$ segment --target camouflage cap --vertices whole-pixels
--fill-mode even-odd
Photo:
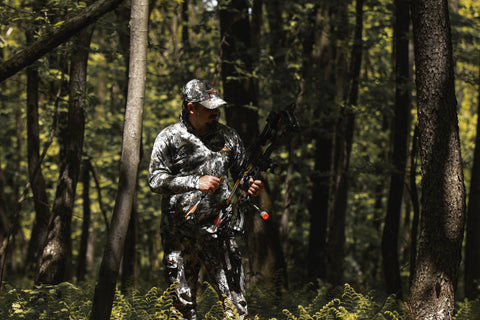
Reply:
[[[219,97],[216,89],[212,86],[208,80],[193,79],[188,82],[183,88],[183,97],[185,102],[199,103],[205,107],[209,109],[213,109],[217,108],[226,104],[226,102]]]

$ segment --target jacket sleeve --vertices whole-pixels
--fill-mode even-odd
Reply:
[[[161,132],[156,139],[153,148],[149,168],[149,185],[151,190],[156,193],[165,194],[171,194],[182,193],[198,189],[199,181],[199,176],[182,176],[173,172],[172,172],[174,148],[168,135]]]
[[[233,163],[231,167],[230,171],[234,179],[238,178],[243,171],[247,169],[245,167],[246,165],[248,160],[246,154],[243,142],[237,132],[233,130],[233,139],[232,137],[233,150],[235,150],[234,155]]]

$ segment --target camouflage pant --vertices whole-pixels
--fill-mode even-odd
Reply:
[[[247,316],[247,304],[244,295],[244,275],[240,255],[237,244],[234,238],[222,239],[215,239],[208,236],[204,238],[191,238],[179,235],[162,233],[162,242],[164,250],[164,261],[166,269],[166,278],[168,285],[177,282],[176,293],[178,298],[175,302],[175,306],[187,319],[197,319],[196,312],[196,297],[197,285],[200,268],[203,266],[206,272],[208,282],[215,288],[221,299],[228,298],[236,308],[241,320]]]

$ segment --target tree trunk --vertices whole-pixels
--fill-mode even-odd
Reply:
[[[285,16],[289,14],[285,9],[286,1],[282,0],[270,0],[265,2],[265,11],[270,30],[269,34],[270,44],[269,54],[273,57],[274,63],[274,67],[272,71],[272,76],[269,82],[273,106],[281,106],[287,103],[285,100],[287,96],[285,93],[292,84],[295,83],[290,77],[290,73],[287,66],[286,55],[287,50],[278,50],[279,47],[284,48],[288,47],[287,42],[286,32],[283,27],[286,21]],[[294,92],[295,88],[291,91]]]
[[[136,279],[136,272],[135,270],[137,261],[135,247],[136,249],[137,234],[137,208],[136,204],[137,196],[135,192],[133,201],[132,212],[130,217],[130,221],[128,226],[122,262],[121,269],[121,291],[125,293],[128,288],[135,285]],[[128,79],[129,70],[130,52],[129,46],[130,44],[130,30],[128,24],[131,8],[131,3],[119,5],[116,11],[117,20],[119,25],[123,26],[122,30],[119,34],[120,41],[123,55],[125,60],[126,70],[125,78]],[[121,86],[125,99],[128,99],[128,85],[125,81]],[[142,152],[142,145],[140,142],[140,160],[141,162]]]
[[[313,188],[308,208],[310,220],[307,268],[310,281],[314,282],[318,279],[326,279],[327,273],[327,242],[328,218],[330,199],[330,189],[332,177],[333,143],[333,134],[334,129],[332,118],[335,111],[336,78],[335,71],[330,62],[336,59],[336,45],[330,36],[333,32],[335,18],[331,12],[331,8],[327,6],[321,10],[322,19],[326,21],[328,27],[318,33],[317,45],[321,54],[312,56],[311,65],[307,60],[304,66],[307,79],[316,79],[311,85],[305,82],[305,94],[310,99],[304,99],[306,108],[313,110],[312,119],[317,122],[312,131],[315,140],[314,147],[314,171],[312,175]],[[305,40],[304,45],[304,52],[313,51],[309,46],[315,44]],[[308,105],[309,101],[323,101],[320,109],[317,104]],[[321,76],[316,78],[315,73]],[[326,119],[321,121],[316,119]],[[324,33],[328,36],[323,37]]]
[[[132,210],[128,227],[127,232],[122,263],[121,286],[122,293],[126,293],[129,288],[135,287],[136,281],[136,273],[137,259],[136,254],[137,232],[137,206],[136,204],[137,198],[135,193],[133,201]]]
[[[390,158],[392,169],[390,176],[390,183],[382,241],[383,270],[387,294],[396,294],[400,299],[402,296],[402,289],[400,273],[398,243],[400,219],[402,207],[403,194],[405,182],[405,176],[407,152],[407,143],[409,132],[410,99],[409,70],[409,26],[410,22],[409,9],[409,0],[395,0],[394,35],[395,81],[395,98],[394,111],[391,131],[393,136],[392,143],[392,152]]]
[[[5,182],[3,172],[1,168],[1,162],[0,164],[0,282],[0,292],[3,288],[3,280],[5,271],[4,269],[6,261],[8,237],[9,235],[9,223],[7,214],[6,199],[4,190]]]
[[[477,298],[480,293],[478,287],[478,283],[480,280],[480,257],[478,254],[478,249],[480,245],[480,222],[480,138],[480,121],[477,120],[477,130],[475,144],[474,157],[471,180],[468,207],[466,229],[465,264],[465,276],[464,280],[465,290],[465,296],[470,300]],[[478,110],[477,112],[480,118],[480,80],[479,82],[479,95]]]
[[[13,179],[13,189],[14,191],[12,195],[14,207],[14,212],[12,216],[12,221],[10,233],[11,237],[11,245],[6,252],[11,254],[11,258],[10,262],[12,274],[17,274],[19,267],[17,255],[19,252],[22,257],[22,239],[24,239],[23,230],[20,225],[20,217],[19,212],[20,212],[22,203],[25,198],[25,193],[20,191],[21,186],[20,175],[14,175]],[[20,165],[22,158],[22,132],[23,122],[21,118],[21,109],[16,109],[14,113],[16,126],[15,135],[16,144],[15,145],[15,172],[21,172]]]
[[[417,142],[418,140],[418,128],[419,127],[415,126],[410,156],[411,157],[410,164],[410,175],[409,179],[410,193],[411,203],[412,201],[413,216],[411,228],[410,257],[410,266],[409,287],[411,287],[415,270],[417,249],[418,229],[420,217],[420,206],[418,196],[418,191],[416,179],[417,175],[417,162],[416,160],[418,152]]]
[[[460,145],[454,81],[454,71],[448,5],[447,0],[417,0],[412,3],[412,15],[415,49],[416,80],[419,132],[419,145],[422,173],[422,209],[421,228],[415,272],[409,297],[409,303],[413,316],[417,319],[452,319],[454,307],[458,272],[460,262],[465,218],[465,192]]]
[[[82,197],[83,201],[83,210],[82,231],[80,243],[80,247],[78,255],[77,276],[77,281],[80,282],[85,280],[85,276],[87,271],[87,250],[89,242],[89,230],[91,218],[90,199],[90,161],[87,159],[83,160],[82,167],[82,175],[83,193]]]
[[[25,265],[26,271],[35,271],[42,253],[43,246],[47,237],[50,214],[49,200],[46,190],[45,180],[41,169],[40,146],[38,116],[38,87],[40,80],[38,73],[37,67],[30,65],[27,69],[27,142],[29,179],[33,195],[35,211],[35,218],[30,237]],[[32,35],[27,32],[27,43],[31,42]]]
[[[64,156],[61,160],[60,176],[58,180],[56,194],[47,238],[36,279],[36,283],[55,284],[72,279],[72,271],[71,222],[77,183],[79,176],[84,137],[86,98],[86,73],[90,42],[93,29],[88,27],[80,32],[75,41],[78,46],[72,58],[70,77],[68,124],[64,138]]]
[[[246,107],[250,105],[256,106],[258,105],[254,87],[253,78],[249,78],[239,75],[235,68],[242,68],[246,70],[252,70],[252,58],[248,51],[251,46],[250,27],[247,9],[248,9],[247,2],[243,0],[234,0],[226,4],[219,4],[219,6],[228,6],[219,11],[221,34],[222,41],[221,46],[221,55],[222,61],[221,65],[222,73],[222,78],[225,98],[232,106],[225,109],[227,123],[238,131],[246,146],[255,140],[259,133],[257,112],[251,108]],[[236,65],[241,61],[242,65]]]
[[[129,71],[130,69],[124,128],[122,152],[120,163],[120,174],[116,199],[111,225],[98,277],[98,281],[95,291],[91,319],[101,320],[110,318],[117,280],[129,222],[132,210],[137,178],[138,167],[140,160],[140,146],[142,131],[142,121],[145,90],[147,47],[148,19],[148,0],[133,0],[131,11],[131,38]]]
[[[272,0],[264,2],[266,17],[270,30],[268,38],[269,40],[269,54],[273,59],[274,67],[272,71],[271,81],[268,82],[272,104],[275,109],[286,105],[290,95],[292,98],[296,88],[292,87],[295,83],[288,70],[286,50],[278,50],[278,47],[288,47],[287,42],[286,30],[282,27],[287,19],[288,13],[285,8],[288,3],[284,0]],[[279,237],[282,250],[286,260],[301,263],[302,259],[298,257],[298,250],[294,250],[289,235],[289,226],[293,218],[290,211],[293,200],[291,195],[293,188],[291,182],[293,175],[293,170],[294,164],[293,160],[292,143],[293,139],[286,139],[285,141],[289,154],[284,183],[284,207],[280,217],[279,226]],[[261,21],[253,19],[260,17],[260,12],[256,16],[252,18],[252,39],[257,50],[257,56],[260,52],[260,41],[261,33],[260,29]],[[263,1],[255,1],[254,4],[259,12]],[[277,192],[269,192],[273,196],[274,194],[281,195],[280,187]],[[291,266],[295,269],[295,263]],[[256,28],[253,33],[253,26]]]
[[[16,73],[32,63],[59,45],[65,42],[71,37],[100,18],[104,14],[114,9],[122,0],[100,0],[96,2],[70,17],[66,17],[65,21],[59,28],[52,32],[45,34],[33,43],[15,55],[10,59],[0,64],[0,83],[7,79]]]
[[[310,281],[314,281],[318,279],[326,279],[326,257],[327,245],[326,240],[328,221],[329,187],[330,175],[324,174],[326,172],[330,172],[331,167],[332,141],[327,138],[317,137],[315,144],[315,151],[314,155],[315,163],[314,170],[315,174],[312,178],[313,183],[312,198],[308,207],[310,219],[308,255],[307,264],[307,269]]]
[[[184,48],[188,50],[190,48],[189,33],[189,12],[188,10],[189,6],[189,2],[188,0],[184,0],[181,7],[181,16],[182,28],[181,32],[182,36],[182,44]]]
[[[226,109],[226,115],[227,123],[237,130],[246,146],[250,145],[259,134],[257,111],[246,107],[249,105],[257,106],[257,102],[255,86],[252,78],[248,78],[238,73],[235,68],[240,67],[248,71],[252,71],[252,57],[248,50],[252,49],[249,18],[248,13],[248,2],[244,0],[233,0],[227,4],[220,0],[219,7],[224,7],[219,11],[221,34],[222,76],[225,100],[233,105]],[[251,274],[256,276],[249,279],[250,284],[260,279],[256,275],[261,275],[262,279],[269,281],[272,277],[281,276],[280,283],[286,283],[285,275],[286,269],[279,238],[275,217],[272,213],[266,222],[256,215],[247,215],[245,222],[245,228],[247,236],[248,263],[246,267],[246,274]],[[269,205],[271,210],[269,195],[263,191],[260,197],[261,205]],[[242,66],[235,66],[236,61],[242,61]]]
[[[345,225],[346,213],[348,200],[349,178],[349,167],[350,157],[353,141],[353,136],[355,116],[353,112],[353,107],[357,105],[360,73],[363,50],[363,42],[362,38],[363,26],[363,0],[356,0],[356,19],[354,39],[351,56],[350,69],[350,75],[351,81],[347,87],[345,100],[348,106],[342,108],[340,118],[340,122],[337,128],[337,137],[335,145],[337,157],[337,179],[334,191],[332,206],[332,219],[328,236],[328,278],[330,282],[336,285],[342,284],[344,267]],[[345,13],[339,12],[343,22]],[[340,65],[344,62],[340,60]],[[346,10],[344,7],[340,10]],[[340,66],[340,70],[344,69]]]

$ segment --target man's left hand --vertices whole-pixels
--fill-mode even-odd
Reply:
[[[264,186],[263,181],[259,180],[255,180],[251,177],[249,180],[249,184],[250,184],[248,191],[248,194],[255,197],[258,196],[263,189]]]

